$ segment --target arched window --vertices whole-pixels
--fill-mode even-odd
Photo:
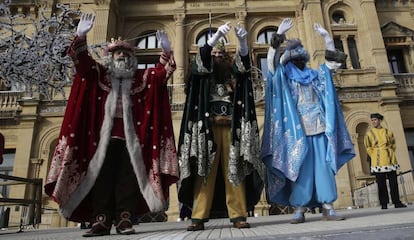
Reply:
[[[158,46],[158,42],[156,36],[156,31],[150,31],[143,34],[138,38],[137,43],[137,47],[140,49],[146,49],[157,48]]]
[[[217,30],[218,29],[211,29],[211,31],[208,29],[203,31],[197,36],[196,40],[196,44],[201,47],[202,45],[203,47],[209,38],[209,34],[210,35],[214,34]],[[227,41],[225,37],[223,37],[218,40],[220,41],[224,41],[225,44],[227,44]]]
[[[277,32],[277,27],[269,27],[260,31],[257,37],[257,43],[262,44],[270,44],[271,38],[273,34]]]
[[[332,20],[336,23],[342,23],[346,22],[346,20],[343,12],[341,11],[335,11],[332,15]]]
[[[330,29],[332,32],[332,36],[334,40],[335,48],[340,50],[348,55],[345,65],[344,63],[341,68],[346,69],[361,69],[361,64],[358,50],[362,47],[358,45],[362,43],[358,39],[358,27],[356,23],[356,19],[355,14],[351,7],[346,4],[341,2],[332,6],[329,12],[330,20]]]
[[[360,154],[360,158],[361,164],[362,169],[361,169],[363,174],[366,175],[370,175],[370,162],[368,161],[366,149],[364,143],[364,138],[369,128],[369,124],[365,122],[361,122],[363,123],[359,123],[356,128],[357,135],[358,149]]]
[[[160,56],[158,52],[150,51],[144,51],[145,49],[149,49],[160,48],[159,43],[156,37],[156,32],[155,30],[151,30],[140,34],[136,44],[137,48],[138,69],[146,69],[150,67],[155,67],[159,60],[159,56]]]

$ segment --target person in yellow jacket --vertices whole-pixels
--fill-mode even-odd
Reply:
[[[400,167],[395,156],[396,144],[393,133],[389,129],[382,127],[381,122],[384,117],[378,113],[374,113],[370,115],[373,128],[368,131],[364,139],[364,144],[366,148],[368,156],[370,160],[370,165],[371,173],[375,175],[378,188],[378,193],[381,209],[387,209],[389,201],[386,179],[388,178],[390,187],[391,198],[395,208],[400,208],[407,207],[400,201],[399,194],[397,176],[396,172]]]

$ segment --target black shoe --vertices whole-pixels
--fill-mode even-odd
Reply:
[[[336,221],[345,220],[345,217],[337,213],[336,212],[334,209],[327,209],[323,208],[322,213],[322,220],[329,221]]]
[[[100,214],[96,216],[96,222],[92,224],[92,225],[91,229],[86,232],[81,236],[86,237],[92,237],[101,236],[110,235],[110,232],[112,224],[110,224],[110,220],[108,219],[107,218],[105,214]]]
[[[116,226],[116,232],[119,234],[126,235],[135,234],[135,230],[133,227],[132,221],[131,220],[131,216],[130,212],[126,211],[125,211],[120,214],[120,219],[117,225]]]
[[[233,223],[233,227],[240,229],[243,228],[250,228],[250,224],[245,221],[238,221]]]
[[[291,224],[295,224],[304,223],[305,221],[305,217],[304,213],[299,211],[295,211],[294,215],[291,221],[290,222]]]
[[[192,224],[191,225],[187,227],[187,231],[197,231],[204,230],[204,224],[201,222],[192,222]]]
[[[387,204],[382,204],[381,207],[381,209],[384,209],[382,210],[387,209]]]
[[[400,202],[400,203],[395,204],[395,208],[404,208],[408,207],[404,204]]]

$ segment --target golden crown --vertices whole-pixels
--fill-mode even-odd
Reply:
[[[134,52],[134,46],[133,46],[129,43],[121,39],[123,38],[119,37],[117,39],[113,38],[111,38],[111,40],[107,45],[104,50],[104,51],[106,55],[110,52],[121,49],[129,51]]]

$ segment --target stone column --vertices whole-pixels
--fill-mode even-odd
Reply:
[[[88,40],[88,44],[99,44],[107,41],[108,24],[110,12],[110,0],[101,0],[96,2],[96,13],[95,20],[93,28],[91,32],[93,36],[89,42]]]
[[[351,58],[349,51],[348,40],[347,42],[348,36],[349,35],[341,35],[341,40],[344,50],[344,52],[349,56],[346,59],[346,64],[348,69],[352,69],[352,65]]]
[[[384,119],[382,125],[392,131],[396,140],[396,156],[397,160],[401,167],[401,171],[409,170],[413,168],[410,163],[410,159],[407,147],[407,144],[405,136],[403,124],[402,125],[401,112],[398,104],[399,103],[391,100],[383,102],[384,106],[383,105],[384,113]]]
[[[185,38],[185,31],[184,27],[185,13],[176,13],[174,16],[176,28],[175,29],[176,35],[175,44],[173,50],[177,68],[174,73],[174,83],[184,83],[184,77],[185,69],[187,64],[186,55],[186,51],[188,43],[188,42]]]
[[[375,1],[371,0],[361,0],[360,6],[362,15],[361,19],[358,23],[358,33],[360,38],[363,39],[366,44],[363,45],[371,48],[363,50],[371,55],[364,56],[364,64],[363,68],[366,67],[375,66],[377,72],[378,80],[381,82],[389,81],[393,81],[394,79],[390,72],[388,64],[387,55],[385,48],[384,42],[377,40],[383,38],[375,4]]]
[[[319,34],[314,31],[313,26],[314,23],[318,23],[325,28],[328,27],[324,23],[324,19],[322,15],[321,2],[320,0],[309,0],[305,2],[302,11],[303,17],[303,24],[300,24],[297,29],[299,31],[299,35],[303,44],[308,51],[310,56],[320,56],[324,56],[325,44],[323,38],[319,36]],[[315,68],[319,66],[321,60],[318,60],[317,57],[312,57],[311,67]]]
[[[237,21],[237,23],[239,23],[241,27],[246,28],[246,20],[247,12],[245,11],[239,11],[235,13]]]
[[[30,174],[30,162],[32,149],[33,137],[35,133],[37,119],[38,117],[37,113],[37,109],[39,104],[39,100],[31,99],[26,99],[19,102],[22,107],[22,112],[20,116],[20,126],[17,131],[16,136],[18,136],[18,141],[16,141],[16,152],[14,161],[13,172],[13,176],[25,178],[32,177]],[[25,198],[26,187],[25,185],[15,185],[10,188],[10,198]]]
[[[409,42],[408,51],[408,62],[407,66],[408,68],[408,72],[413,72],[414,70],[414,42],[412,41]]]

